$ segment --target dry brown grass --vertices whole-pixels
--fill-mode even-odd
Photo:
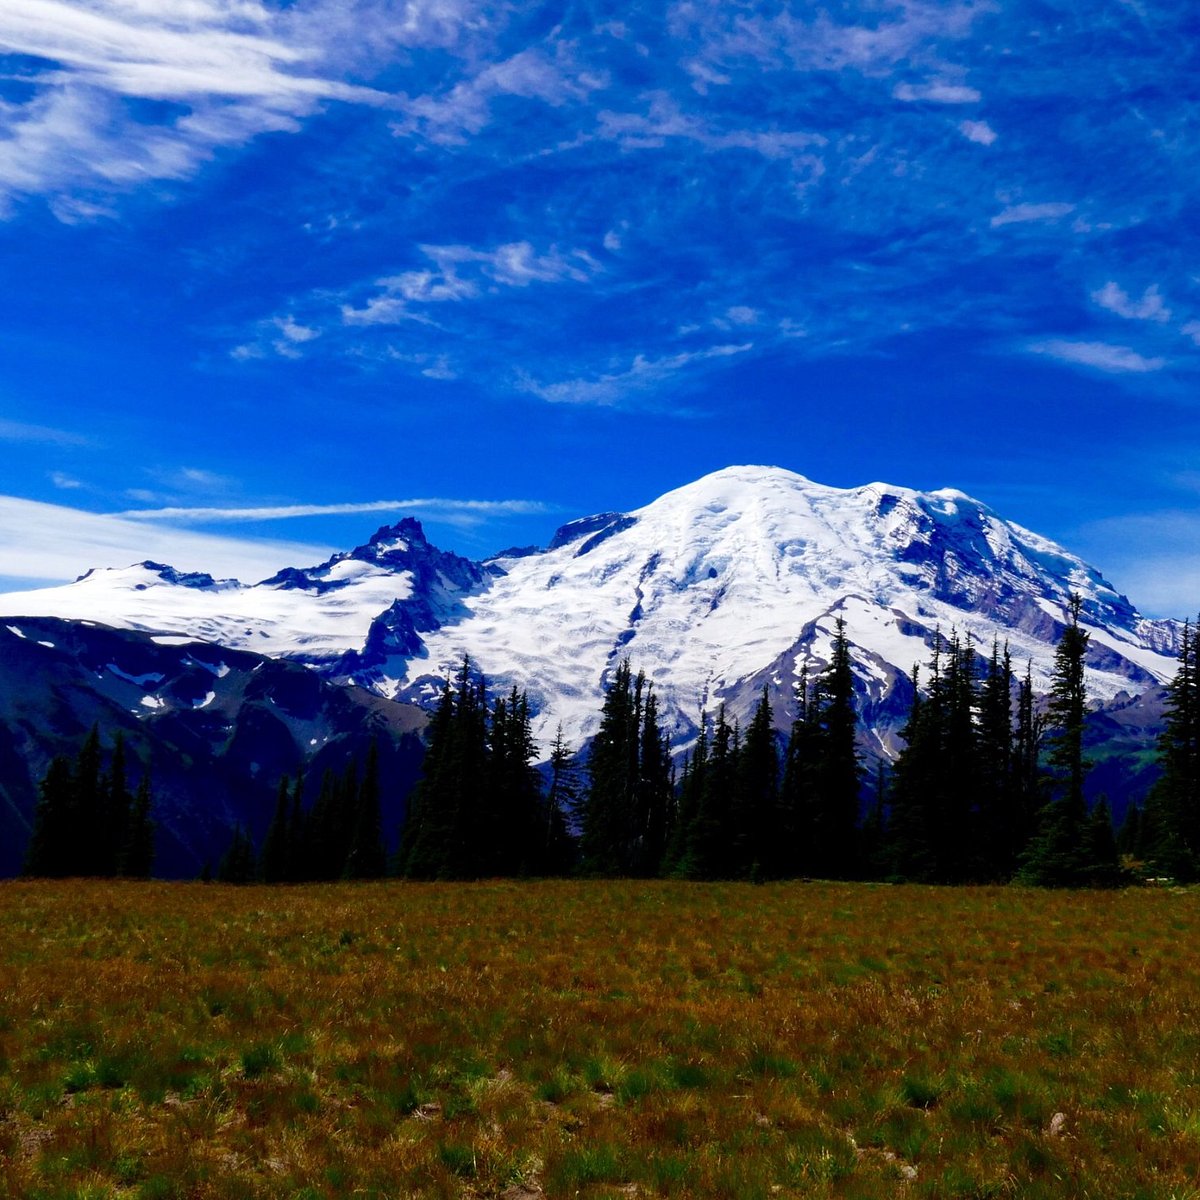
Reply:
[[[282,889],[99,883],[13,883],[0,886],[0,1197],[41,1197],[633,1197],[1200,1197],[1200,893],[1161,890],[1092,894],[807,884],[547,883],[322,885]]]

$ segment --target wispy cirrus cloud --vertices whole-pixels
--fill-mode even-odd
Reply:
[[[1095,369],[1103,372],[1117,374],[1142,374],[1160,371],[1166,364],[1166,359],[1158,356],[1146,356],[1129,347],[1102,342],[1076,341],[1065,339],[1050,339],[1031,343],[1027,347],[1030,352],[1050,357],[1066,363]]]
[[[1023,202],[1007,206],[992,217],[990,221],[991,228],[999,228],[1010,225],[1034,223],[1051,223],[1060,221],[1075,211],[1076,205],[1064,202],[1027,203]]]
[[[542,502],[529,500],[489,500],[430,498],[405,499],[333,504],[302,504],[230,507],[208,506],[170,506],[126,510],[112,515],[123,520],[139,522],[195,522],[216,523],[257,522],[311,517],[413,511],[434,513],[442,520],[452,522],[457,518],[474,522],[497,516],[536,515],[555,511],[552,507]]]
[[[718,345],[697,351],[685,352],[659,358],[638,355],[627,368],[590,377],[565,379],[547,382],[523,375],[517,380],[519,389],[548,402],[560,404],[609,406],[628,399],[631,393],[642,393],[699,364],[747,353],[753,348],[752,343]]]
[[[98,197],[154,181],[184,180],[197,172],[220,147],[238,146],[265,132],[292,131],[326,102],[388,107],[394,102],[383,90],[347,79],[347,72],[373,60],[384,61],[400,46],[446,46],[463,37],[460,22],[475,6],[467,0],[351,0],[345,4],[322,0],[300,6],[274,7],[251,0],[190,0],[186,3],[154,5],[134,0],[24,0],[0,7],[0,51],[21,56],[20,99],[0,103],[0,217],[19,196],[45,195],[63,221],[95,219],[113,213]]]
[[[28,423],[0,418],[0,441],[34,443],[44,443],[53,445],[81,447],[94,444],[91,439],[76,432],[33,423]]]
[[[1000,4],[891,0],[812,11],[690,0],[658,13],[634,9],[600,22],[583,10],[524,23],[506,10],[468,34],[469,49],[410,58],[387,78],[395,102],[383,153],[403,187],[381,176],[388,216],[355,213],[352,264],[309,290],[290,286],[229,352],[258,371],[282,370],[286,358],[330,360],[505,393],[607,405],[643,402],[648,363],[680,363],[652,385],[668,390],[721,368],[720,347],[739,338],[733,308],[760,311],[752,347],[725,363],[772,352],[789,338],[789,354],[806,359],[952,329],[1010,352],[1046,342],[1045,329],[1070,329],[1073,344],[1128,351],[1038,351],[1073,365],[1146,380],[1169,352],[1154,341],[1155,314],[1114,340],[1091,263],[1102,260],[1115,280],[1131,278],[1149,240],[1159,243],[1159,262],[1139,265],[1182,310],[1186,300],[1167,242],[1151,219],[1156,200],[1187,174],[1188,143],[1142,52],[1125,56],[1129,88],[1146,92],[1138,116],[1101,96],[1112,83],[1079,41],[1077,22],[1035,32]],[[1114,12],[1094,34],[1114,55],[1161,36]],[[1061,85],[1064,72],[1108,111],[1112,128],[1082,122]],[[1153,291],[1124,298],[1128,312],[1153,303]],[[362,268],[371,238],[378,269]],[[330,215],[328,241],[343,227]],[[1096,164],[1083,175],[1070,163]]]

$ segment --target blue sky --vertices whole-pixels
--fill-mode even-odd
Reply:
[[[413,511],[438,544],[473,555],[547,539],[560,521],[599,509],[628,508],[731,462],[774,463],[839,487],[880,480],[921,488],[956,486],[1091,559],[1147,613],[1184,616],[1200,607],[1200,140],[1196,26],[1188,0],[793,4],[700,0],[670,4],[482,4],[467,0],[18,0],[0,7],[0,578],[12,588],[146,555],[245,577],[363,541],[377,525]]]

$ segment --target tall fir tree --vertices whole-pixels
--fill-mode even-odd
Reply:
[[[148,770],[144,770],[131,807],[121,858],[120,874],[129,879],[147,879],[151,876],[155,853],[155,825],[152,814],[153,804],[150,776]]]
[[[796,712],[785,749],[779,791],[779,835],[780,841],[777,868],[782,877],[791,877],[814,874],[816,870],[814,835],[813,790],[818,734],[807,664],[803,664],[795,690]]]
[[[1147,864],[1155,873],[1189,883],[1200,877],[1200,621],[1195,627],[1186,623],[1181,639],[1177,672],[1168,687],[1167,719],[1158,747],[1162,774],[1148,797],[1140,843]]]
[[[289,880],[291,863],[290,844],[291,824],[290,820],[291,798],[290,780],[286,775],[280,779],[273,815],[264,840],[261,857],[261,869],[264,883],[281,883]]]
[[[629,661],[624,659],[617,667],[606,691],[599,728],[592,742],[587,763],[589,786],[584,806],[580,845],[582,867],[586,874],[611,877],[632,875],[637,855],[636,816],[636,794],[639,772],[639,749],[642,715],[644,675],[633,678]]]
[[[30,876],[48,878],[62,878],[72,874],[71,846],[75,838],[74,784],[71,761],[66,755],[59,755],[53,759],[39,786],[39,793],[31,838],[25,857],[24,873]]]
[[[688,878],[706,880],[729,878],[736,874],[732,827],[733,798],[736,784],[736,757],[733,727],[728,724],[723,703],[718,710],[711,738],[707,743],[701,771],[693,764],[691,785],[696,795],[689,826],[685,831],[686,847],[678,872]]]
[[[1107,839],[1099,835],[1100,817],[1107,819],[1107,808],[1090,822],[1083,787],[1088,766],[1083,747],[1087,703],[1084,665],[1089,637],[1079,624],[1083,599],[1074,593],[1068,604],[1068,621],[1057,645],[1048,711],[1051,744],[1047,755],[1053,799],[1042,808],[1038,830],[1024,856],[1019,875],[1022,882],[1043,886],[1087,887],[1116,877],[1119,868],[1110,822]]]
[[[412,878],[478,879],[491,865],[486,806],[488,792],[489,738],[485,681],[474,676],[469,658],[465,656],[452,689],[448,680],[429,728],[422,777],[411,799],[398,857],[400,873]]]
[[[853,678],[845,621],[838,617],[830,662],[817,681],[814,699],[815,756],[812,778],[813,854],[817,874],[833,878],[850,878],[859,870],[857,841],[861,771],[856,745],[857,719],[853,704]]]
[[[741,745],[737,767],[734,825],[736,872],[739,877],[758,879],[777,877],[783,870],[780,852],[779,759],[768,692],[765,686]]]
[[[383,842],[381,811],[381,789],[378,742],[372,741],[354,800],[348,849],[342,875],[349,879],[381,879],[386,872],[386,854]]]

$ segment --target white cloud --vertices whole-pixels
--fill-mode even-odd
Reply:
[[[1193,320],[1184,324],[1181,328],[1180,332],[1185,336],[1189,338],[1198,346],[1200,346],[1200,320]]]
[[[137,522],[170,521],[195,522],[229,522],[273,520],[320,516],[412,511],[435,513],[446,519],[456,515],[479,517],[514,515],[535,515],[550,511],[548,506],[538,501],[520,500],[462,500],[442,498],[414,498],[326,505],[289,505],[242,507],[177,506],[129,510],[112,515],[122,520]]]
[[[963,120],[958,127],[960,131],[969,141],[986,146],[992,145],[997,139],[997,134],[986,121]]]
[[[789,159],[820,174],[824,168],[812,151],[829,143],[825,136],[807,131],[768,129],[719,129],[701,117],[683,111],[674,97],[662,92],[654,92],[643,98],[648,101],[646,112],[600,111],[597,119],[601,136],[631,150],[662,147],[670,139],[690,140],[712,151],[747,150],[772,160]]]
[[[560,381],[546,384],[527,376],[519,378],[518,385],[521,390],[552,403],[605,406],[613,405],[630,395],[662,383],[679,372],[704,361],[725,358],[752,350],[752,343],[739,345],[719,345],[701,351],[685,352],[657,359],[638,355],[626,370],[598,376],[590,379],[580,378]]]
[[[925,84],[916,85],[905,83],[898,84],[893,91],[893,96],[903,102],[926,102],[953,105],[977,103],[983,98],[978,90],[967,86],[938,81],[933,81]]]
[[[729,322],[738,325],[751,325],[757,322],[760,315],[756,309],[743,305],[727,308],[726,315]]]
[[[24,103],[0,103],[0,205],[9,207],[18,195],[47,194],[59,219],[72,223],[108,216],[112,210],[88,193],[118,191],[152,181],[187,178],[221,146],[241,144],[262,132],[292,130],[325,101],[389,104],[388,96],[344,81],[344,57],[353,42],[332,36],[356,15],[360,45],[372,45],[395,14],[367,0],[343,4],[322,0],[298,9],[268,7],[250,0],[178,0],[169,4],[142,0],[23,0],[0,6],[0,51],[25,56],[36,65],[21,76],[34,92]],[[141,121],[125,102],[131,99],[173,104],[165,120]],[[389,32],[390,41],[403,40],[403,30]],[[428,9],[430,5],[413,3],[407,9]]]
[[[0,441],[55,444],[66,446],[85,446],[91,444],[90,439],[73,432],[40,425],[21,422],[0,418]]]
[[[38,581],[68,581],[94,567],[121,566],[148,559],[170,563],[180,569],[207,571],[215,575],[253,581],[266,577],[285,566],[321,562],[332,552],[327,546],[293,542],[231,538],[172,528],[157,528],[125,518],[0,495],[0,577]]]
[[[83,485],[79,480],[67,475],[60,471],[52,471],[49,477],[54,486],[59,489],[68,490],[80,489]]]
[[[543,47],[530,47],[504,60],[487,65],[443,94],[409,97],[403,103],[405,117],[392,125],[396,136],[419,135],[436,144],[453,145],[465,143],[470,135],[479,134],[491,121],[493,101],[505,95],[538,100],[554,108],[585,100],[589,93],[605,84],[604,75],[583,69],[575,60],[575,45],[564,41],[554,41]]]
[[[1128,319],[1166,323],[1172,314],[1165,304],[1157,286],[1153,284],[1145,290],[1140,300],[1133,300],[1115,281],[1109,281],[1101,288],[1092,293],[1091,298],[1097,305],[1122,317]]]
[[[599,263],[583,249],[564,252],[553,246],[539,252],[528,240],[502,244],[486,251],[463,245],[422,245],[420,249],[433,264],[433,269],[416,270],[378,279],[374,285],[383,290],[360,307],[345,303],[341,309],[343,321],[349,325],[397,324],[406,320],[429,321],[413,305],[440,304],[475,299],[494,287],[524,288],[537,283],[588,282],[601,270]]]
[[[1009,206],[991,218],[991,227],[997,228],[1012,224],[1036,222],[1055,222],[1075,211],[1075,205],[1061,202],[1038,203],[1021,203]]]
[[[1034,353],[1041,354],[1066,362],[1091,368],[1110,373],[1146,373],[1161,370],[1166,364],[1166,360],[1160,357],[1145,357],[1128,347],[1099,342],[1081,342],[1062,339],[1052,339],[1029,344],[1027,349]]]

